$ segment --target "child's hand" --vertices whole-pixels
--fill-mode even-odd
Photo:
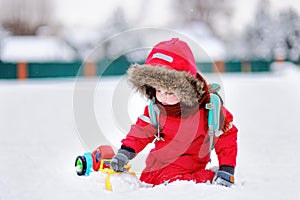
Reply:
[[[221,166],[219,170],[217,171],[216,172],[213,180],[213,184],[222,185],[227,187],[231,187],[234,183],[234,174],[233,176],[234,171],[233,167],[228,166],[224,167]]]
[[[129,163],[130,153],[132,153],[124,149],[120,149],[117,154],[113,157],[110,163],[111,168],[116,172],[121,172],[125,171],[125,170],[124,166]]]

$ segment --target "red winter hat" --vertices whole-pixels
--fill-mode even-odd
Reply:
[[[180,71],[185,71],[191,74],[196,77],[197,71],[196,63],[193,55],[191,50],[187,44],[183,41],[182,41],[177,38],[172,38],[171,40],[158,43],[152,50],[148,56],[145,62],[145,64],[149,64],[154,66],[158,65],[162,65],[168,67],[168,68]]]
[[[198,73],[195,60],[191,50],[187,44],[177,38],[174,38],[170,40],[161,42],[154,46],[143,65],[135,64],[131,65],[127,72],[129,81],[132,83],[134,88],[149,98],[154,98],[153,89],[161,89],[165,91],[172,92],[179,98],[181,102],[187,106],[192,107],[198,105],[207,89],[207,85],[203,77]]]

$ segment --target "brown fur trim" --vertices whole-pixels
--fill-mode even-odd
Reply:
[[[129,80],[133,85],[134,88],[147,97],[150,98],[152,97],[146,92],[149,86],[157,89],[161,89],[170,92],[174,93],[181,101],[184,105],[191,107],[198,105],[202,97],[205,92],[204,87],[204,82],[200,80],[195,78],[190,74],[184,71],[180,71],[169,69],[163,66],[157,66],[145,65],[133,64],[127,71]]]

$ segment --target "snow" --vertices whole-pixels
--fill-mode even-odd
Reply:
[[[73,61],[76,59],[76,55],[75,51],[70,48],[67,44],[58,38],[51,36],[38,36],[40,37],[32,36],[9,36],[4,38],[1,42],[0,50],[1,49],[0,59],[5,62],[15,62],[22,61],[31,62],[68,61]]]
[[[125,192],[120,185],[120,191],[111,192],[104,189],[104,176],[99,173],[93,173],[88,177],[80,177],[75,174],[74,164],[76,156],[82,154],[95,145],[102,144],[103,140],[99,139],[93,143],[86,139],[82,132],[79,119],[86,118],[85,123],[95,120],[99,129],[106,134],[104,138],[117,148],[119,144],[118,139],[124,136],[129,124],[134,122],[134,115],[138,113],[145,102],[123,88],[125,77],[110,77],[99,79],[40,79],[20,81],[8,80],[0,80],[0,119],[1,125],[0,138],[0,199],[107,199],[111,200],[128,199],[220,199],[224,200],[229,199],[269,199],[273,200],[282,199],[299,199],[300,195],[299,186],[299,145],[300,137],[298,125],[300,117],[300,96],[299,89],[300,71],[290,64],[281,63],[276,72],[256,74],[221,74],[226,106],[234,115],[236,124],[239,129],[238,143],[239,147],[236,174],[236,184],[233,188],[182,181],[174,182],[166,186],[162,185],[152,188],[142,188]],[[86,110],[81,118],[76,115],[83,111],[78,108],[77,93],[80,88],[83,97],[91,91],[92,102],[80,101],[85,106]],[[118,117],[119,113],[112,108],[116,103],[120,103],[119,108],[124,105],[131,105],[124,109],[133,114],[125,114],[129,122],[119,121]],[[131,162],[135,171],[139,172],[143,168],[143,154]],[[94,137],[94,127],[86,127],[87,136]],[[127,97],[124,102],[119,100],[123,94]],[[125,91],[119,97],[115,91]],[[280,70],[284,65],[289,66],[286,70]],[[209,78],[213,78],[211,74],[204,74]],[[89,113],[90,108],[93,112]]]
[[[142,187],[142,183],[139,181],[138,177],[129,173],[123,173],[121,174],[114,174],[110,176],[110,183],[112,187],[112,191],[120,193],[121,192],[125,192],[134,191]]]
[[[143,61],[148,54],[149,54],[150,48],[159,42],[169,40],[173,37],[180,38],[188,43],[194,54],[196,61],[205,62],[224,60],[226,55],[224,42],[214,36],[210,28],[206,25],[202,23],[192,23],[179,28],[174,28],[174,30],[163,28],[157,28],[149,27],[123,30],[119,30],[119,26],[116,27],[110,26],[100,31],[96,29],[80,28],[73,28],[67,29],[62,33],[62,37],[71,45],[76,49],[82,59],[86,59],[88,56],[91,60],[96,59],[103,59],[104,56],[111,58],[119,57],[125,53],[128,60],[133,63]],[[93,49],[93,54],[91,55],[91,49]]]

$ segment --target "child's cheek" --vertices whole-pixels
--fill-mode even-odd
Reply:
[[[172,105],[179,103],[181,101],[176,97],[171,97],[167,100],[169,100],[169,104]]]

